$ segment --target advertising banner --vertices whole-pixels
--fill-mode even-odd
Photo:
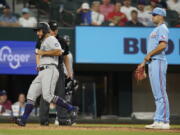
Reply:
[[[138,28],[130,27],[84,27],[78,26],[80,27],[76,27],[76,57],[75,59],[76,63],[81,63],[104,64],[139,64],[143,60],[145,55],[147,51],[147,40],[149,35],[153,29],[154,28],[148,28],[142,27]],[[167,59],[169,64],[175,65],[179,65],[180,63],[180,29],[178,28],[169,28],[169,40],[168,47],[166,50]]]
[[[0,74],[37,74],[36,69],[35,52],[34,54],[35,46],[36,42],[30,41],[0,41]]]

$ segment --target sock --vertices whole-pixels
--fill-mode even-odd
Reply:
[[[24,113],[22,117],[21,116],[22,121],[24,121],[25,122],[29,116],[32,111],[34,107],[34,105],[32,104],[26,104]]]
[[[75,108],[70,104],[69,104],[64,100],[60,97],[57,97],[56,102],[55,102],[57,105],[67,109],[69,111],[73,110]]]

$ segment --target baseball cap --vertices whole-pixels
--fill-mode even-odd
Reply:
[[[35,32],[39,30],[42,30],[46,32],[44,33],[48,33],[50,31],[50,27],[48,23],[46,22],[41,22],[39,23],[38,23],[36,28],[33,28],[33,29]]]
[[[82,9],[90,9],[90,7],[88,3],[83,3],[81,6]]]
[[[37,31],[41,29],[44,29],[44,25],[43,25],[40,23],[38,23],[36,27],[32,29],[35,31]]]
[[[22,11],[22,13],[29,13],[30,12],[28,8],[23,8]]]
[[[145,0],[138,0],[138,4],[141,5],[145,5],[146,4]]]
[[[166,16],[166,12],[165,9],[157,7],[155,9],[154,8],[152,12],[149,13],[153,15],[158,15],[166,17],[164,16]]]
[[[50,21],[49,24],[51,30],[57,30],[58,29],[58,25],[56,21]]]
[[[159,0],[151,0],[151,2],[159,3]]]
[[[7,94],[6,90],[1,90],[0,92],[0,96],[4,95],[8,95]]]
[[[7,5],[5,5],[4,4],[3,9],[9,9],[11,8]]]

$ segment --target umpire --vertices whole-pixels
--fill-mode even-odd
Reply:
[[[69,59],[69,57],[67,56],[69,53],[69,48],[64,39],[58,35],[58,25],[56,21],[50,21],[49,24],[51,31],[50,33],[57,38],[61,45],[61,47],[64,51],[63,55],[59,57],[59,63],[58,67],[59,73],[59,78],[57,82],[56,87],[55,94],[58,96],[62,97],[64,100],[65,94],[65,76],[64,72],[63,63],[63,61],[67,70],[67,76],[71,78],[72,78],[73,74],[71,70]],[[40,123],[41,125],[48,126],[49,124],[49,103],[47,102],[41,97],[40,102]],[[60,121],[65,114],[66,113],[67,113],[65,109],[61,107],[58,106],[56,107],[58,120]]]

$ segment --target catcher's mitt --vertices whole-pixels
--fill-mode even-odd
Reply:
[[[137,81],[139,81],[144,80],[147,76],[147,75],[145,71],[145,67],[137,67],[134,73],[134,76]]]

